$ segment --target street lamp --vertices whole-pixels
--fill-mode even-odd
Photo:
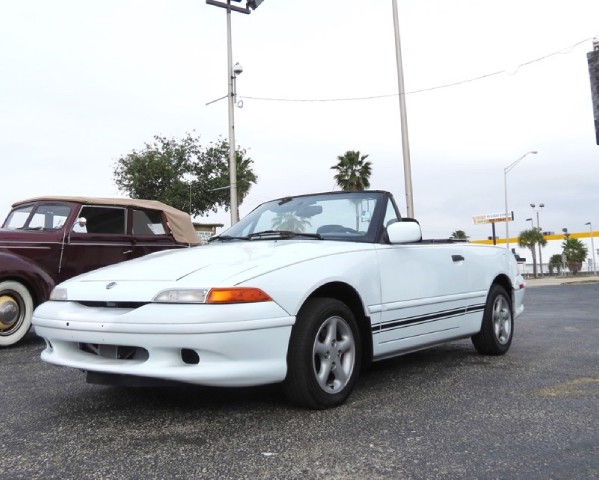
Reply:
[[[229,147],[230,193],[231,226],[238,222],[238,201],[237,174],[234,119],[234,109],[236,98],[235,86],[236,76],[243,71],[239,64],[233,66],[232,59],[231,18],[231,12],[235,11],[240,13],[249,14],[261,4],[264,0],[246,0],[246,8],[231,5],[231,1],[240,2],[242,0],[226,0],[226,3],[214,0],[206,0],[207,4],[223,8],[227,10],[227,57],[228,79],[228,101]]]
[[[533,219],[531,218],[527,218],[526,221],[530,221],[531,223],[531,229],[535,228],[534,227]]]
[[[594,275],[597,275],[597,270],[595,254],[596,250],[595,250],[593,233],[591,221],[584,224],[589,226],[591,242],[592,253],[593,263],[593,271]]]
[[[505,217],[506,243],[506,247],[509,251],[509,239],[508,202],[507,179],[507,174],[521,161],[529,154],[537,154],[537,151],[529,151],[516,160],[516,161],[504,168],[504,184],[505,206]]]
[[[541,227],[540,228],[539,211],[544,207],[544,203],[540,203],[539,205],[539,209],[536,210],[537,226],[537,228],[540,234],[543,235]],[[542,251],[542,247],[541,243],[539,243],[538,248],[539,252],[540,276],[543,276],[543,272]],[[530,205],[534,210],[535,208],[535,203],[531,203]]]

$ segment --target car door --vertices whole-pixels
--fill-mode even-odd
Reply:
[[[71,206],[52,202],[46,202],[19,206],[11,211],[3,227],[2,239],[0,239],[0,251],[10,252],[39,266],[56,281],[58,277],[59,267],[59,260],[65,225],[71,211]]]
[[[64,280],[78,274],[133,258],[133,244],[131,238],[127,233],[127,223],[126,208],[113,206],[87,205],[81,208],[78,218],[69,233],[63,251],[61,265],[60,279]]]
[[[415,349],[451,338],[463,336],[473,328],[471,314],[482,309],[480,302],[470,290],[469,268],[463,243],[427,243],[420,242],[412,244],[377,244],[377,256],[379,268],[381,302],[378,315],[374,316],[377,320],[373,324],[374,356],[384,356],[403,351]],[[386,224],[393,221],[388,213],[385,220]]]

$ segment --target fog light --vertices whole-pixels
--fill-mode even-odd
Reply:
[[[195,350],[189,349],[181,349],[181,358],[184,363],[187,364],[191,365],[195,365],[199,364],[200,359],[198,354]]]

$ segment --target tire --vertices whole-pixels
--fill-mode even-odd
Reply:
[[[359,375],[361,354],[361,340],[353,313],[343,302],[329,298],[315,298],[307,301],[298,314],[291,336],[287,358],[287,375],[282,387],[289,401],[297,405],[314,409],[323,409],[337,406],[343,403],[349,396]]]
[[[20,283],[15,281],[5,281],[0,283],[0,346],[8,346],[13,345],[20,341],[30,329],[33,310],[33,300],[27,288]]]
[[[480,332],[472,337],[472,342],[477,351],[481,354],[486,355],[504,355],[509,349],[512,341],[514,326],[512,307],[510,297],[504,288],[498,285],[494,285],[490,290],[485,308]]]

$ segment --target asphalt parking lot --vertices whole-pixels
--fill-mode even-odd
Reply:
[[[87,385],[81,372],[44,364],[38,359],[44,343],[31,332],[20,346],[0,350],[1,406],[0,437],[0,479],[148,479],[161,478],[374,479],[598,479],[599,473],[599,284],[549,286],[527,289],[526,312],[517,322],[511,351],[504,357],[479,357],[468,339],[375,364],[363,377],[347,404],[329,411],[305,411],[288,405],[276,386],[246,389],[222,389],[191,387],[133,389]]]

